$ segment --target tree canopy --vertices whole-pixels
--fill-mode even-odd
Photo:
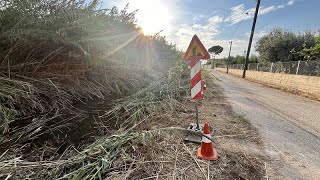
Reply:
[[[215,54],[215,55],[219,55],[223,50],[223,47],[222,47],[218,45],[214,45],[216,46],[212,46],[212,47],[208,49],[209,52]]]
[[[268,61],[273,62],[282,61],[284,62],[289,61],[293,61],[304,60],[304,57],[299,53],[294,52],[299,52],[305,49],[309,49],[315,45],[315,34],[309,31],[301,33],[296,33],[286,30],[277,28],[274,29],[268,34],[259,39],[256,45],[256,50],[260,55],[260,59],[263,61]]]
[[[296,53],[299,54],[297,55],[303,56],[304,61],[305,60],[312,61],[319,61],[320,63],[320,36],[319,34],[316,38],[316,42],[314,46],[310,48],[306,48],[304,45],[304,49],[301,51]]]

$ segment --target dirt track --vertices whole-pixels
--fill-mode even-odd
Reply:
[[[243,114],[259,131],[264,141],[267,156],[270,156],[271,161],[268,165],[269,172],[279,171],[281,178],[286,177],[286,179],[318,179],[320,175],[320,102],[310,100],[302,97],[263,86],[259,84],[250,82],[246,80],[213,70],[209,70],[213,75],[220,80],[219,83],[222,87],[235,112]],[[271,176],[270,179],[278,179],[278,176]]]

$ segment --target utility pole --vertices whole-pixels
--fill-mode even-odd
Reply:
[[[256,22],[258,13],[261,0],[257,0],[256,9],[255,11],[253,23],[250,37],[249,42],[248,48],[245,60],[244,71],[243,69],[243,74],[242,78],[245,78],[246,74],[246,71],[248,67],[248,61],[250,53],[253,37],[255,29]]]
[[[229,64],[231,51],[232,45],[232,41],[230,41],[230,45],[229,54],[227,61],[227,74],[229,69]]]

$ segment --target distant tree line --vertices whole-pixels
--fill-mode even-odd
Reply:
[[[297,33],[288,30],[277,28],[275,28],[267,34],[259,39],[258,40],[255,46],[258,55],[252,55],[249,59],[249,63],[268,62],[277,62],[300,61],[320,61],[320,30],[318,33],[310,31],[308,31]],[[244,64],[245,60],[245,56],[237,55],[232,57],[231,55],[229,63],[232,64]],[[222,58],[221,62],[225,63],[228,58]],[[215,48],[212,46],[211,50]]]
[[[245,56],[237,55],[235,56],[230,56],[229,64],[244,64],[245,60]],[[258,63],[258,61],[259,57],[256,55],[251,55],[249,58],[249,63]],[[225,63],[226,61],[227,63],[228,58],[222,58],[221,61]]]

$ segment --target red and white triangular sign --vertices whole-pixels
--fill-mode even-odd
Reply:
[[[185,54],[183,58],[184,61],[190,61],[204,59],[209,59],[210,57],[209,53],[203,45],[199,38],[198,39],[197,35],[194,35]]]

